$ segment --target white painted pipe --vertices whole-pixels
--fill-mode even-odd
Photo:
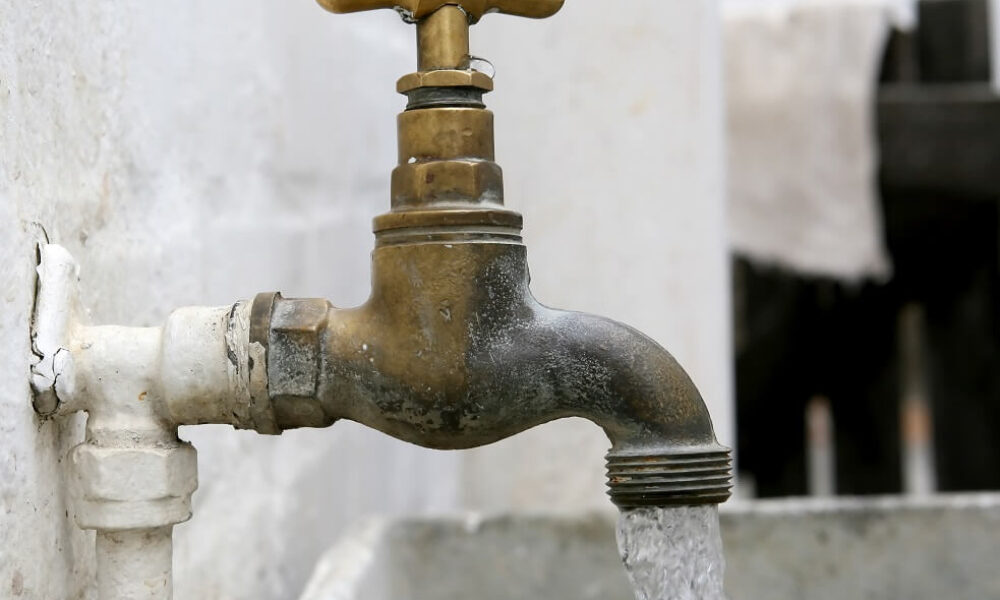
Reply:
[[[116,531],[99,531],[96,537],[96,546],[98,585],[98,597],[102,600],[170,600],[172,596],[172,526],[158,528]]]
[[[177,439],[178,424],[225,423],[269,433],[277,431],[269,412],[252,403],[267,388],[264,370],[263,346],[249,343],[250,303],[244,302],[226,307],[180,309],[171,315],[162,329],[84,325],[77,307],[77,266],[71,255],[58,245],[40,246],[39,289],[32,334],[35,358],[31,378],[37,412],[47,417],[87,411],[87,440],[71,451],[74,514],[80,528],[95,530],[99,600],[169,600],[172,596],[172,526],[191,517],[190,499],[197,486],[197,462],[194,447]]]

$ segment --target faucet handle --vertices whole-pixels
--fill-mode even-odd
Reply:
[[[476,22],[485,14],[493,12],[530,18],[544,18],[554,15],[562,6],[565,0],[317,0],[322,7],[334,13],[346,13],[389,8],[399,10],[407,20],[420,20],[446,5],[459,6],[469,17],[472,22]]]

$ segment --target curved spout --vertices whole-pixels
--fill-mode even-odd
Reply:
[[[613,444],[608,456],[610,495],[618,506],[718,503],[729,497],[729,451],[716,442],[709,414],[693,383],[669,353],[638,331],[602,317],[550,309],[541,305],[530,295],[524,247],[515,242],[383,243],[373,254],[373,294],[365,306],[347,310],[335,309],[324,301],[276,299],[270,309],[268,364],[270,396],[279,427],[324,426],[344,417],[409,442],[437,449],[461,449],[488,444],[551,420],[573,416],[585,417],[602,427]]]

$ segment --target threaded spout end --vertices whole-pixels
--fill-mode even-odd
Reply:
[[[732,485],[732,462],[730,449],[719,446],[712,448],[696,448],[689,452],[623,451],[613,450],[607,454],[608,494],[615,505],[622,509],[656,506],[696,505],[705,504],[721,504],[730,497]]]

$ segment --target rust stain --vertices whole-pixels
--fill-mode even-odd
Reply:
[[[148,392],[147,391],[143,391],[138,395],[138,399],[140,402],[145,400],[146,396]]]

